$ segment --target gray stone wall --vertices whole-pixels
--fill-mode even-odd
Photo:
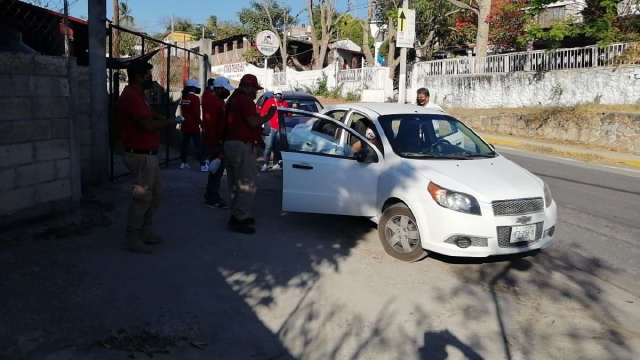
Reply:
[[[91,150],[92,143],[91,122],[91,106],[90,71],[89,67],[77,67],[77,89],[76,96],[77,100],[76,105],[76,124],[78,131],[77,135],[80,153],[82,179],[88,178],[91,170],[90,166],[92,153]]]
[[[74,170],[74,146],[75,141],[72,137],[73,114],[69,106],[72,102],[66,58],[15,54],[0,54],[0,129],[0,200],[0,226],[3,227],[9,224],[43,216],[69,208],[73,201],[79,199],[80,178],[75,178],[79,172]]]

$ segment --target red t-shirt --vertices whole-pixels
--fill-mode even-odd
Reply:
[[[181,109],[183,118],[184,116],[184,121],[181,125],[181,129],[183,133],[192,134],[199,134],[201,121],[200,115],[201,109],[200,100],[198,96],[192,93],[188,93],[187,95],[183,96],[181,103]]]
[[[208,89],[203,93],[202,100],[202,109],[203,119],[202,123],[203,137],[203,145],[207,147],[214,147],[219,146],[223,134],[225,123],[225,117],[224,112],[225,104],[223,100],[216,96],[212,90]]]
[[[257,144],[262,141],[262,131],[261,127],[251,127],[245,119],[254,116],[258,116],[255,103],[242,88],[237,88],[232,94],[228,101],[228,110],[226,116],[228,129],[226,140],[238,140],[246,143]]]
[[[153,118],[153,112],[147,101],[146,97],[143,91],[137,89],[128,84],[124,89],[119,99],[118,110],[119,119],[122,125],[122,138],[124,147],[130,149],[148,151],[158,151],[160,140],[160,131],[155,131],[149,132],[144,130],[137,124],[136,120],[144,117]]]
[[[261,116],[266,115],[270,107],[274,105],[278,107],[283,107],[287,108],[288,104],[286,100],[278,101],[274,98],[269,98],[264,104],[261,110]],[[271,129],[279,130],[278,113],[277,111],[269,121]]]

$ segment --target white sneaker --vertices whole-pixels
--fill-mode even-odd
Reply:
[[[278,164],[275,165],[270,169],[275,170],[282,170],[281,166]]]
[[[203,164],[200,168],[200,171],[203,172],[207,172],[209,171],[208,166],[206,163],[204,166]]]
[[[269,168],[267,164],[264,164],[260,171],[263,172],[265,172]]]
[[[183,163],[180,165],[180,169],[190,169],[190,167],[187,163]]]

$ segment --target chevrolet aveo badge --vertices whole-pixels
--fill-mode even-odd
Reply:
[[[516,218],[516,223],[523,224],[529,223],[532,219],[532,217],[530,216],[523,216],[517,219]]]

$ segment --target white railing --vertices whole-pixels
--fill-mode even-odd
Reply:
[[[638,56],[624,56],[624,51],[640,53],[640,47],[635,43],[618,43],[601,48],[597,46],[550,50],[543,50],[495,55],[484,57],[468,57],[448,59],[416,63],[414,68],[418,79],[430,76],[444,76],[495,73],[503,73],[527,71],[542,71],[587,68],[604,67],[634,63],[638,63]]]
[[[339,70],[337,79],[338,83],[347,82],[361,82],[364,89],[373,90],[380,90],[384,89],[384,84],[385,68],[375,67],[366,67],[362,68],[343,70]]]
[[[286,72],[274,72],[272,78],[272,82],[273,86],[283,86],[287,85],[286,78]]]

